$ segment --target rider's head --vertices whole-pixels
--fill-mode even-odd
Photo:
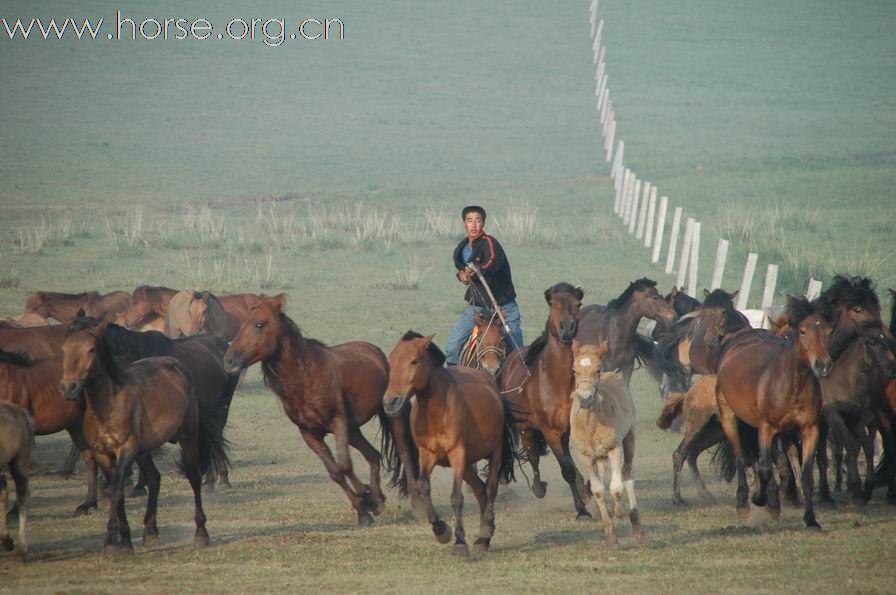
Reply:
[[[477,238],[482,234],[486,218],[486,212],[481,206],[471,205],[464,208],[462,212],[462,217],[467,235],[471,240]]]

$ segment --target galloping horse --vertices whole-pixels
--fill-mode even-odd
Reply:
[[[512,481],[518,436],[510,412],[506,409],[494,383],[486,373],[466,367],[444,368],[445,356],[432,341],[433,336],[425,337],[409,330],[401,338],[389,356],[390,375],[388,387],[383,398],[384,410],[390,415],[400,415],[411,398],[410,425],[414,442],[419,452],[419,476],[416,482],[433,532],[438,543],[447,543],[450,539],[450,527],[438,517],[433,507],[431,495],[430,476],[436,465],[452,468],[453,484],[451,502],[456,519],[454,552],[465,556],[468,551],[462,519],[463,497],[462,480],[470,486],[480,506],[480,534],[473,547],[481,552],[488,549],[495,530],[494,502],[499,481]],[[477,473],[475,463],[487,459],[487,479],[484,484]]]
[[[68,324],[79,310],[83,309],[93,316],[99,316],[107,312],[113,315],[126,311],[130,305],[131,295],[123,291],[115,291],[104,295],[94,292],[78,293],[74,294],[41,291],[30,294],[27,298],[25,304],[25,312],[37,314],[45,318],[53,318],[64,324]]]
[[[642,278],[630,283],[624,292],[605,306],[599,305],[589,305],[580,310],[576,340],[583,344],[599,345],[604,340],[609,341],[609,351],[603,359],[603,371],[619,370],[625,379],[626,383],[630,382],[638,352],[638,340],[637,329],[641,318],[646,317],[664,325],[671,325],[677,318],[676,312],[656,289],[656,282],[646,278]]]
[[[160,320],[162,328],[156,326],[152,329],[164,331],[164,322],[171,299],[179,291],[168,287],[158,286],[148,286],[144,285],[136,288],[133,292],[131,298],[131,304],[126,313],[124,324],[120,322],[118,324],[134,330],[141,330],[144,326]]]
[[[497,381],[506,356],[506,349],[500,320],[496,312],[488,311],[483,314],[474,313],[474,329],[466,344],[461,352],[460,365],[479,369],[484,371]]]
[[[28,547],[27,535],[29,490],[28,471],[31,465],[31,454],[34,430],[33,423],[26,411],[10,403],[0,402],[0,546],[7,551],[12,550],[14,545],[8,533],[6,508],[8,496],[8,489],[4,472],[8,468],[15,484],[19,523],[19,542],[16,548],[16,555],[24,560]]]
[[[604,528],[607,544],[613,546],[617,543],[613,524],[604,497],[607,482],[606,465],[610,467],[609,491],[614,500],[614,516],[623,517],[622,494],[624,488],[627,494],[633,535],[638,542],[643,542],[644,535],[634,491],[633,465],[635,450],[635,408],[628,385],[621,374],[614,372],[601,373],[603,359],[609,350],[608,341],[604,340],[600,345],[583,345],[573,341],[575,388],[571,395],[570,434],[581,461],[590,474],[590,484]]]
[[[547,484],[540,479],[539,461],[545,450],[545,443],[549,446],[561,468],[562,475],[571,490],[578,518],[591,518],[581,495],[586,494],[582,477],[577,470],[569,449],[569,415],[571,404],[569,396],[574,384],[572,364],[573,360],[571,345],[576,332],[583,291],[567,283],[558,283],[545,291],[545,299],[551,309],[544,334],[526,349],[514,352],[506,360],[501,384],[502,392],[511,402],[511,408],[526,451],[526,457],[533,470],[532,492],[539,498],[544,497]]]
[[[816,376],[826,377],[830,374],[832,363],[827,347],[831,328],[820,309],[805,299],[790,296],[786,312],[793,331],[790,338],[783,339],[760,330],[741,328],[726,336],[720,348],[716,393],[722,427],[734,451],[738,481],[737,506],[739,512],[748,512],[747,491],[744,457],[738,427],[739,420],[758,430],[759,459],[758,463],[759,489],[752,499],[756,506],[768,506],[769,511],[777,517],[780,513],[779,491],[772,472],[772,442],[777,434],[794,430],[798,433],[802,447],[802,485],[804,501],[804,522],[808,528],[820,528],[815,518],[813,507],[813,462],[819,435],[819,421],[821,409],[821,388]],[[725,325],[727,333],[736,327],[738,318],[735,311],[725,317],[736,324]]]
[[[209,542],[201,493],[202,475],[214,468],[220,469],[230,465],[219,432],[204,414],[204,406],[193,394],[189,373],[176,359],[168,357],[147,358],[121,368],[111,353],[104,335],[108,323],[104,321],[96,325],[71,330],[63,343],[64,359],[60,388],[67,399],[85,398],[84,434],[109,482],[111,491],[105,550],[132,552],[130,531],[125,512],[123,486],[130,466],[135,460],[147,479],[148,493],[143,540],[144,546],[158,542],[156,515],[160,477],[152,459],[152,452],[168,442],[178,442],[181,447],[179,469],[187,476],[194,494],[196,530],[194,540],[195,547],[205,547]]]
[[[332,480],[340,485],[356,512],[359,524],[363,526],[373,524],[373,516],[383,512],[385,499],[380,484],[381,455],[363,436],[360,427],[379,413],[383,435],[383,450],[387,452],[392,448],[392,427],[382,408],[382,400],[389,378],[388,363],[382,351],[373,344],[357,341],[329,347],[315,340],[303,337],[299,328],[283,311],[285,296],[281,294],[270,298],[264,298],[253,308],[224,356],[225,369],[233,373],[260,361],[266,383],[280,399],[287,417],[298,427],[305,442],[323,462]],[[370,485],[363,484],[354,473],[348,449],[349,445],[360,451],[370,466]],[[400,457],[408,470],[415,468],[402,444],[397,444]],[[336,459],[323,439],[331,432],[335,437]]]

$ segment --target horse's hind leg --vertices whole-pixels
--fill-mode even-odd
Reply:
[[[572,493],[574,501],[574,506],[577,513],[577,519],[591,518],[580,493],[577,479],[578,473],[571,456],[569,449],[569,435],[559,436],[554,433],[545,436],[549,446],[560,466],[562,475],[564,479],[568,484]]]
[[[743,453],[735,414],[728,404],[724,394],[717,389],[717,398],[720,422],[725,435],[732,447],[736,460],[737,481],[736,502],[737,512],[741,517],[749,515],[749,503],[748,498],[749,492],[747,483]]]
[[[483,482],[476,472],[475,466],[471,465],[464,471],[464,479],[470,486],[480,506],[480,534],[474,544],[474,549],[478,551],[487,551],[490,546],[490,541],[495,531],[495,518],[494,507],[498,486],[498,472],[501,461],[501,447],[499,447],[490,455],[487,482]]]
[[[541,480],[539,466],[541,454],[535,434],[538,431],[532,428],[528,428],[520,432],[522,443],[526,451],[527,459],[533,471],[532,491],[535,496],[540,499],[546,495],[546,489],[547,483]]]
[[[635,435],[632,429],[624,439],[622,445],[623,455],[622,480],[627,494],[629,507],[629,516],[632,527],[632,534],[639,543],[643,543],[644,539],[644,532],[640,520],[640,516],[634,491],[634,484],[633,465],[635,453]]]
[[[157,544],[159,540],[157,523],[156,521],[158,497],[160,486],[160,475],[149,453],[143,453],[137,457],[137,463],[140,469],[141,473],[146,479],[148,495],[144,520],[143,546],[149,546]]]
[[[381,455],[366,439],[358,428],[349,428],[349,443],[360,452],[370,466],[370,483],[369,488],[365,492],[363,498],[365,505],[372,514],[376,516],[382,513],[385,508],[385,496],[381,487],[380,471],[381,465]]]
[[[724,440],[725,436],[719,423],[715,419],[710,419],[699,431],[688,447],[688,452],[687,461],[694,480],[697,485],[699,496],[710,503],[715,503],[716,499],[708,489],[700,473],[697,463],[697,459],[702,452]]]
[[[202,505],[202,475],[199,448],[199,428],[198,423],[194,423],[191,431],[183,433],[180,440],[182,467],[191,486],[194,496],[194,520],[196,527],[194,538],[194,548],[203,548],[210,543],[210,537],[206,528],[207,519]]]
[[[818,444],[818,437],[819,433],[818,424],[800,429],[800,437],[802,445],[802,459],[803,463],[802,472],[802,480],[804,507],[804,521],[807,527],[811,529],[821,529],[815,517],[813,506],[813,483],[814,479],[813,468],[811,462],[814,457],[816,448]]]
[[[6,509],[8,500],[8,489],[5,475],[0,467],[0,545],[4,550],[9,551],[13,549],[14,545],[13,540],[9,537],[8,530]]]
[[[322,438],[313,433],[300,429],[301,435],[305,442],[322,461],[331,479],[339,485],[343,490],[357,514],[359,526],[370,526],[373,522],[373,518],[366,509],[360,496],[349,485],[342,467],[334,459],[329,448]]]
[[[19,542],[16,548],[16,555],[24,560],[26,554],[28,549],[27,530],[28,518],[28,500],[29,494],[27,469],[30,465],[30,457],[20,452],[18,456],[10,463],[9,467],[12,478],[14,480],[16,489],[16,499],[19,507],[18,530]]]
[[[831,495],[828,474],[829,463],[828,452],[828,441],[829,431],[826,420],[823,418],[819,420],[819,436],[818,447],[816,450],[816,461],[819,473],[819,501],[820,505],[834,506],[835,502]],[[811,461],[804,461],[803,465],[811,465]],[[840,488],[835,484],[836,489]]]

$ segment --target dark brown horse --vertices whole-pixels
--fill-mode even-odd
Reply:
[[[461,352],[460,365],[482,370],[489,374],[493,379],[497,380],[506,357],[506,349],[500,319],[495,311],[487,311],[483,313],[474,313],[474,329],[466,344]]]
[[[125,326],[133,330],[140,330],[141,327],[159,319],[164,320],[171,298],[179,291],[168,287],[158,286],[148,286],[144,285],[136,288],[133,292],[131,298],[131,304],[125,315]]]
[[[626,382],[630,383],[631,377],[638,354],[638,337],[637,330],[640,320],[645,317],[665,326],[670,326],[677,318],[676,312],[657,290],[655,282],[645,277],[631,283],[624,292],[606,305],[588,305],[580,311],[576,340],[583,344],[598,345],[605,340],[609,342],[609,351],[603,359],[603,371],[617,370],[621,372]]]
[[[28,470],[31,465],[31,454],[34,431],[33,423],[25,410],[10,403],[0,402],[0,547],[8,551],[13,549],[14,544],[8,534],[6,509],[8,494],[5,472],[8,467],[15,486],[19,521],[19,542],[15,554],[24,561],[28,548],[27,534],[29,490]]]
[[[83,434],[83,416],[84,406],[82,400],[65,400],[58,386],[62,375],[62,354],[39,360],[33,359],[26,355],[0,350],[0,401],[13,403],[27,411],[32,416],[36,435],[50,435],[64,430],[68,432],[85,462],[88,472],[88,488],[86,500],[76,508],[75,515],[87,514],[89,510],[97,508],[96,468],[92,452]]]
[[[68,293],[46,292],[40,291],[29,295],[25,303],[25,313],[32,312],[47,318],[53,318],[64,324],[68,324],[75,316],[78,311],[83,309],[92,316],[100,316],[107,312],[111,315],[115,315],[121,312],[126,312],[130,305],[131,295],[123,291],[116,291],[106,294],[100,294],[96,292],[76,293],[72,294]]]
[[[473,547],[484,552],[488,549],[495,530],[494,502],[499,481],[507,482],[513,479],[513,469],[519,437],[509,411],[505,406],[492,379],[484,372],[466,367],[444,368],[445,356],[432,342],[432,336],[425,337],[409,330],[399,341],[389,356],[390,377],[383,401],[387,414],[400,416],[412,397],[410,423],[413,439],[419,453],[419,473],[417,485],[436,540],[441,544],[450,541],[450,527],[438,517],[432,505],[430,477],[435,466],[450,467],[453,479],[451,503],[455,513],[455,553],[466,555],[468,551],[462,519],[463,498],[462,485],[463,480],[470,486],[480,506],[480,534]],[[475,465],[480,460],[487,460],[487,479],[485,483],[478,476]]]
[[[804,502],[804,522],[808,528],[820,528],[815,518],[813,503],[813,462],[818,441],[821,409],[821,389],[817,377],[830,375],[832,363],[827,347],[831,329],[821,310],[804,298],[791,297],[788,301],[787,313],[792,332],[791,338],[783,339],[760,330],[742,328],[733,332],[734,325],[728,324],[725,330],[732,333],[725,336],[720,349],[716,393],[721,425],[734,451],[738,481],[737,506],[739,512],[748,512],[744,453],[738,427],[740,421],[758,430],[758,462],[759,490],[752,498],[755,505],[766,506],[774,516],[781,514],[778,490],[772,470],[772,445],[776,435],[793,431],[798,434],[802,448],[802,483]],[[736,314],[731,311],[726,318],[737,321]]]
[[[360,427],[379,413],[384,439],[384,451],[391,450],[392,428],[382,408],[382,400],[389,378],[388,363],[382,351],[370,343],[355,341],[331,347],[302,335],[298,327],[283,311],[285,296],[281,294],[271,298],[264,298],[253,308],[224,357],[225,368],[232,373],[260,361],[266,383],[280,399],[287,417],[298,427],[305,442],[322,460],[332,480],[340,485],[355,510],[360,525],[372,525],[373,516],[383,512],[385,499],[380,484],[381,455],[362,434]],[[364,484],[354,473],[348,445],[360,451],[370,466],[370,485]],[[328,433],[335,436],[336,458],[323,439]],[[398,448],[407,469],[415,468],[404,448]]]
[[[111,487],[109,518],[105,546],[108,551],[133,551],[128,523],[125,512],[123,486],[130,466],[135,460],[147,479],[148,493],[143,540],[144,546],[159,542],[156,515],[160,481],[160,475],[152,460],[152,453],[167,442],[178,443],[181,448],[178,468],[187,476],[194,494],[196,532],[193,544],[204,548],[209,542],[201,491],[202,475],[212,469],[226,467],[229,463],[219,431],[209,424],[202,404],[193,394],[189,372],[176,359],[168,357],[147,358],[121,368],[111,353],[104,336],[106,321],[93,326],[84,325],[70,331],[63,344],[64,358],[60,388],[67,399],[83,398],[85,402],[84,433]]]
[[[569,449],[569,419],[571,404],[569,396],[574,386],[572,342],[576,334],[583,290],[566,283],[559,283],[545,291],[545,299],[551,309],[544,334],[525,350],[518,350],[507,358],[502,376],[502,394],[507,396],[526,451],[526,457],[534,472],[532,491],[539,499],[545,496],[547,484],[540,479],[539,458],[546,453],[545,444],[551,449],[561,468],[562,475],[571,490],[578,518],[590,518],[582,496],[587,494],[582,477],[577,470]]]

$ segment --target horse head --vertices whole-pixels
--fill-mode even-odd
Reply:
[[[880,302],[875,290],[873,281],[867,277],[836,275],[833,280],[831,286],[818,297],[817,301],[823,314],[835,329],[840,330],[850,327],[867,327],[884,328],[882,319]]]
[[[407,331],[396,344],[389,356],[389,382],[383,397],[383,407],[388,416],[397,416],[411,397],[423,391],[429,383],[432,370],[444,364],[445,356],[432,342],[434,335],[425,337],[413,331]]]
[[[73,400],[79,397],[86,383],[99,372],[100,366],[112,359],[106,348],[102,337],[108,324],[104,314],[102,318],[98,319],[87,317],[82,307],[76,315],[74,320],[67,332],[62,345],[63,357],[63,372],[59,387],[64,397],[69,400]]]
[[[224,367],[228,373],[233,374],[260,361],[267,359],[276,353],[279,347],[279,341],[281,334],[281,325],[285,324],[283,310],[285,303],[286,295],[281,293],[275,296],[262,298],[250,311],[230,345],[224,356]]]
[[[474,312],[474,321],[477,330],[475,338],[475,350],[473,354],[475,366],[489,374],[492,378],[496,378],[502,366],[506,353],[501,321],[497,314],[489,309],[482,313]]]
[[[548,332],[562,342],[567,344],[571,343],[577,332],[578,316],[584,293],[580,287],[574,287],[568,283],[561,282],[545,290],[545,299],[551,309],[548,321]]]
[[[596,400],[599,404],[603,397],[598,391],[603,358],[609,349],[607,339],[597,345],[581,344],[575,339],[572,345],[574,359],[573,368],[575,379],[575,386],[570,396],[573,399],[577,398],[582,409],[590,409]]]
[[[824,378],[830,375],[833,364],[828,348],[832,328],[819,305],[803,297],[789,296],[787,307],[787,315],[789,324],[793,331],[793,340],[797,341],[800,360],[807,364],[816,375]]]

